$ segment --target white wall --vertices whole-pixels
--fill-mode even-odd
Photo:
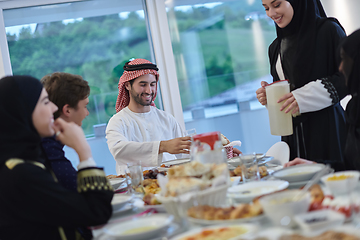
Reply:
[[[323,7],[324,7],[326,12],[329,17],[334,17],[338,19],[345,29],[347,34],[348,35],[360,28],[360,16],[359,12],[360,8],[360,0],[322,0]]]

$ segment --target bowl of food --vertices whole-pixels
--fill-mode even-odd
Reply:
[[[358,171],[339,171],[341,172],[337,172],[326,175],[321,178],[321,180],[325,185],[331,192],[334,195],[340,195],[347,194],[351,193],[352,190],[356,188],[359,180],[360,172]]]
[[[259,201],[263,208],[265,214],[275,225],[288,227],[292,227],[296,224],[293,219],[295,215],[304,213],[308,212],[310,205],[311,199],[309,191],[302,195],[298,195],[301,190],[297,189],[293,190],[288,190],[267,195],[260,198]]]
[[[324,164],[304,164],[300,165],[297,165],[289,167],[284,168],[276,171],[271,174],[276,178],[290,182],[294,182],[307,181],[311,179],[316,173],[322,170],[325,166]]]

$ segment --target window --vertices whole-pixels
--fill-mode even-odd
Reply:
[[[92,0],[10,9],[3,11],[11,64],[13,74],[24,74],[33,76],[41,79],[44,75],[58,71],[81,75],[84,79],[88,81],[91,88],[90,102],[88,106],[90,114],[83,122],[82,126],[92,149],[93,154],[99,165],[105,166],[105,170],[108,174],[115,173],[115,162],[108,149],[105,138],[105,125],[115,112],[115,104],[118,92],[118,82],[123,70],[123,65],[131,58],[144,58],[155,62],[152,49],[152,45],[148,32],[147,22],[142,0],[123,1],[113,0]],[[64,148],[69,159],[74,160],[73,164],[76,166],[78,162],[76,153],[71,148]],[[161,96],[158,92],[156,105],[161,108]]]
[[[272,81],[269,71],[267,48],[276,37],[273,21],[267,17],[263,7],[259,2],[250,0],[246,1],[223,1],[211,2],[192,0],[174,0],[172,1],[165,1],[171,38],[175,61],[185,124],[187,129],[195,128],[198,133],[214,131],[220,131],[231,140],[239,140],[243,141],[242,151],[250,151],[265,152],[274,142],[279,141],[279,137],[271,136],[270,132],[267,109],[258,103],[255,92],[260,86],[261,81]]]

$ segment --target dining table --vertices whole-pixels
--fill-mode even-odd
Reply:
[[[127,239],[125,238],[121,238],[113,237],[107,233],[108,229],[115,226],[124,226],[125,222],[128,225],[132,223],[136,224],[141,219],[149,218],[149,216],[170,217],[171,222],[164,228],[158,231],[156,235],[147,237],[141,236],[141,239],[156,240],[160,240],[177,239],[179,235],[199,229],[203,229],[207,225],[191,221],[185,217],[179,218],[173,218],[166,210],[163,205],[145,205],[141,194],[128,191],[128,185],[126,181],[115,189],[114,198],[120,196],[124,197],[128,195],[130,200],[119,209],[114,209],[112,215],[107,224],[99,226],[91,227],[92,232],[95,240],[120,239]],[[258,237],[266,237],[266,239],[279,239],[280,236],[285,233],[297,233],[301,235],[303,233],[303,229],[297,226],[291,228],[287,227],[279,227],[274,225],[272,221],[263,214],[261,217],[250,219],[235,224],[240,225],[252,225],[257,228],[255,236]],[[351,218],[347,218],[345,222],[338,227],[344,231],[360,237],[360,229],[356,227]],[[284,167],[278,164],[266,163],[266,165],[269,175],[259,181],[269,181],[278,180],[271,174],[276,171],[280,170]],[[226,202],[226,206],[239,204],[228,191]],[[299,182],[297,183],[290,184],[286,187],[289,189],[298,189],[304,186],[307,182]],[[331,194],[328,188],[323,183],[319,182],[319,184],[325,195]],[[232,182],[233,186],[245,185],[249,183]],[[239,179],[232,178],[233,181],[237,181]],[[246,239],[254,239],[250,236],[249,238],[243,238]]]

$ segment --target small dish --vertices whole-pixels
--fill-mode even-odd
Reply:
[[[113,198],[111,202],[113,210],[114,211],[115,211],[121,208],[130,201],[132,200],[132,196],[123,194],[114,194]]]
[[[326,165],[320,164],[301,164],[303,165],[298,165],[284,168],[276,171],[272,173],[272,176],[276,177],[276,178],[290,182],[296,182],[309,180],[318,172],[322,170],[325,166]]]
[[[321,178],[321,180],[331,192],[333,195],[337,195],[348,194],[356,187],[359,181],[360,172],[358,171],[341,171],[339,172],[333,173],[326,175]]]
[[[228,196],[239,202],[250,202],[255,198],[259,196],[286,189],[289,185],[290,184],[286,181],[278,180],[271,180],[267,181],[262,181],[250,182],[245,184],[233,186],[228,189]]]
[[[321,210],[309,212],[301,214],[294,216],[294,219],[297,224],[302,228],[302,230],[309,232],[318,231],[325,231],[341,225],[343,224],[345,220],[345,216],[344,215],[332,210],[328,209],[323,209],[325,210]]]
[[[104,232],[109,236],[114,237],[120,240],[131,240],[150,239],[155,237],[164,229],[170,225],[173,219],[173,216],[165,214],[157,214],[134,219],[130,221],[121,222],[112,224],[104,228]]]

